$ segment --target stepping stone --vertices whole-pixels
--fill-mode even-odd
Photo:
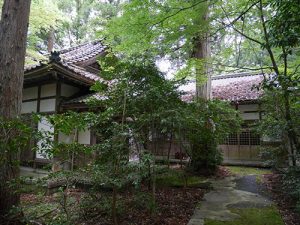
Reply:
[[[192,218],[187,225],[204,225],[204,220],[202,219],[194,219]]]
[[[228,177],[221,180],[212,181],[213,190],[205,194],[202,200],[197,208],[196,208],[192,217],[188,224],[189,225],[204,225],[204,220],[208,219],[220,221],[228,221],[235,220],[241,217],[237,214],[233,213],[229,210],[232,208],[263,208],[272,205],[272,201],[261,195],[260,194],[238,189],[236,186],[235,177]],[[251,181],[253,180],[251,176]],[[255,185],[256,183],[251,184]]]

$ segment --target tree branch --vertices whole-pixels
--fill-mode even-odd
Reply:
[[[242,39],[239,40],[238,49],[238,55],[236,65],[238,66],[240,61],[241,51],[241,47]],[[245,19],[244,21],[243,19],[242,32],[244,32]]]
[[[150,26],[150,30],[152,30],[152,28],[159,24],[163,23],[163,22],[172,17],[175,16],[181,12],[195,7],[196,6],[200,4],[209,1],[207,0],[202,0],[198,2],[195,2],[197,3],[191,5],[187,7],[181,8],[175,12],[167,16],[155,23]]]
[[[259,7],[258,7],[260,11],[260,17],[262,24],[265,40],[265,47],[268,52],[271,59],[272,64],[275,72],[278,76],[279,75],[279,71],[274,55],[272,50],[270,46],[269,37],[267,30],[265,21],[264,17],[263,12],[262,0],[260,0],[259,3]]]
[[[208,36],[211,37],[212,37],[219,32],[219,31],[224,29],[230,26],[236,22],[240,19],[247,13],[258,3],[259,3],[259,0],[257,1],[252,4],[244,11],[240,13],[240,15],[233,20],[228,24],[222,24],[224,25],[212,34]],[[228,14],[226,16],[228,19]]]
[[[265,45],[261,42],[253,38],[248,35],[247,35],[243,32],[237,29],[231,21],[229,24],[226,24],[232,28],[238,33],[244,37],[248,39],[261,45],[262,46],[263,46]],[[221,8],[225,15],[228,21],[230,21],[229,17],[223,6],[221,6]]]

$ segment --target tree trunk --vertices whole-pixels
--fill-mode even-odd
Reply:
[[[172,147],[173,136],[173,132],[171,132],[170,138],[168,151],[167,156],[168,164],[168,168],[170,168],[170,155]]]
[[[289,93],[287,87],[284,87],[283,90],[284,105],[285,113],[285,118],[287,125],[287,132],[286,130],[287,136],[287,141],[286,148],[288,149],[289,155],[289,165],[292,166],[296,166],[297,158],[296,159],[298,144],[297,139],[297,135],[294,128],[291,114],[290,99]]]
[[[194,40],[194,48],[192,54],[192,58],[196,59],[201,60],[203,66],[202,69],[200,69],[196,70],[196,97],[203,98],[201,99],[207,100],[211,99],[211,68],[207,61],[210,56],[210,45],[206,34],[205,37],[196,37]],[[204,84],[199,81],[203,80],[201,79],[202,75],[206,77],[206,81]]]
[[[201,98],[205,100],[207,100],[211,99],[212,95],[211,90],[211,67],[208,62],[209,57],[210,59],[211,52],[208,34],[204,34],[203,36],[199,36],[194,38],[193,49],[191,57],[200,61],[202,65],[202,69],[196,69],[196,96],[197,98]],[[208,12],[209,8],[207,8],[207,12],[204,16],[204,21],[208,21]],[[206,78],[206,82],[203,84],[201,81],[203,76],[207,77]]]
[[[76,29],[75,27],[76,31],[75,34],[76,40],[76,44],[79,44],[80,38],[80,34],[79,30],[80,24],[80,16],[81,6],[82,8],[81,0],[76,0]]]
[[[26,44],[30,7],[31,0],[5,0],[3,4],[0,26],[0,106],[0,116],[5,120],[14,119],[20,115],[22,99],[23,78]],[[15,152],[5,152],[5,149],[0,149],[1,150],[0,154],[5,154],[5,158],[4,162],[0,162],[0,218],[7,214],[12,207],[18,205],[19,201],[19,195],[6,183],[11,181],[19,176],[19,169],[16,163],[19,159],[19,153]]]
[[[54,30],[54,29],[55,28],[51,27],[48,33],[47,45],[47,49],[50,54],[53,50],[54,46],[55,39]]]
[[[116,188],[118,188],[114,185],[113,186],[112,204],[112,209],[111,207],[112,213],[112,217],[113,223],[114,225],[118,225],[117,216],[117,192]]]
[[[196,99],[210,100],[212,98],[211,87],[211,67],[208,62],[209,57],[211,52],[210,47],[208,34],[204,34],[203,36],[199,36],[194,38],[193,49],[191,57],[197,60],[200,65],[201,66],[197,65],[196,70]],[[207,143],[202,143],[201,139],[194,139],[192,144],[191,165],[194,171],[197,172],[201,171],[207,163],[208,157],[203,157],[203,154],[207,154],[208,151],[214,151],[208,147]],[[203,19],[207,21],[208,19],[208,7],[207,9],[207,13],[205,14]],[[205,77],[205,82],[203,83],[202,77]],[[207,120],[207,123],[211,123],[212,121]],[[212,130],[208,130],[208,132],[213,132]]]

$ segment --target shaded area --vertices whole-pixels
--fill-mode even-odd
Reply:
[[[205,194],[203,200],[198,205],[194,212],[194,214],[188,224],[189,225],[220,225],[218,224],[235,225],[285,225],[278,210],[274,205],[268,192],[263,182],[263,174],[267,174],[271,172],[271,170],[248,167],[226,167],[230,172],[231,175],[223,179],[211,180],[213,190]]]
[[[139,187],[134,187],[129,185],[119,190],[118,199],[118,224],[123,225],[138,225],[142,224],[147,225],[186,225],[192,215],[197,204],[203,197],[206,190],[198,187],[210,187],[204,178],[189,174],[180,169],[175,169],[161,168],[157,174],[157,179],[155,195],[155,203],[153,200],[152,189],[148,188],[148,180],[144,180]],[[72,181],[68,180],[58,188],[53,188],[54,192],[49,192],[46,183],[54,179],[50,174],[49,179],[37,179],[42,175],[39,170],[29,169],[24,168],[21,174],[26,176],[22,184],[21,195],[21,203],[26,221],[30,221],[29,224],[53,224],[59,221],[59,224],[95,224],[108,225],[113,224],[111,217],[111,205],[112,193],[110,189],[105,191],[101,188],[94,186],[86,190],[73,185]],[[63,179],[62,174],[58,179]],[[77,179],[81,178],[79,173],[78,175]],[[187,187],[184,186],[187,182]]]
[[[29,167],[25,167],[21,166],[20,169],[20,176],[29,177],[34,179],[35,178],[41,178],[46,177],[49,173],[48,171],[44,170],[31,168]]]
[[[282,174],[275,173],[273,174],[269,174],[264,176],[264,183],[266,184],[267,188],[271,193],[274,201],[277,205],[279,209],[283,219],[286,225],[299,225],[300,223],[300,213],[295,212],[296,203],[286,192],[282,185]]]
[[[239,190],[250,192],[252,193],[261,195],[269,199],[271,199],[271,196],[266,187],[263,183],[260,182],[260,177],[259,179],[258,175],[249,175],[241,177],[240,177],[235,180],[236,185],[236,189]]]
[[[235,220],[240,218],[240,215],[234,212],[234,209],[258,208],[259,209],[269,207],[273,204],[271,201],[257,193],[254,193],[247,191],[237,189],[236,184],[236,177],[231,176],[221,180],[212,180],[213,191],[211,191],[205,194],[203,199],[200,203],[199,207],[195,209],[194,214],[188,225],[200,225],[204,224],[204,220],[208,219],[212,220],[221,221],[230,221]],[[253,178],[250,179],[242,180],[244,183],[240,186],[247,186],[253,181]],[[246,189],[252,188],[250,191],[257,192],[257,187],[251,188],[250,187]]]

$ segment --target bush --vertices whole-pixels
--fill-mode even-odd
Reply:
[[[215,141],[213,137],[210,138],[212,139],[205,142],[206,143],[197,142],[193,143],[192,156],[192,162],[191,166],[193,171],[196,171],[201,174],[211,174],[215,173],[216,170],[218,165],[220,165],[223,159],[220,151],[217,146],[217,142]]]
[[[227,104],[216,100],[206,102],[199,100],[189,104],[184,115],[186,116],[184,122],[183,127],[185,131],[184,135],[184,139],[190,143],[190,147],[186,150],[191,159],[191,169],[195,172],[202,174],[211,174],[215,172],[218,165],[220,165],[222,161],[222,155],[218,148],[218,143],[222,142],[230,133],[239,130],[241,121],[237,114],[238,113]]]
[[[296,209],[300,214],[300,168],[299,166],[297,167],[291,167],[284,173],[283,178],[283,190],[296,201]]]
[[[282,147],[282,146],[275,147],[273,146],[265,146],[260,148],[260,156],[266,166],[269,166],[275,168],[280,168],[286,166],[287,159],[286,152]]]
[[[145,209],[149,211],[150,213],[154,213],[156,211],[157,207],[156,203],[153,198],[153,197],[150,193],[144,192],[139,192],[135,194],[134,202],[134,206],[138,209]]]

